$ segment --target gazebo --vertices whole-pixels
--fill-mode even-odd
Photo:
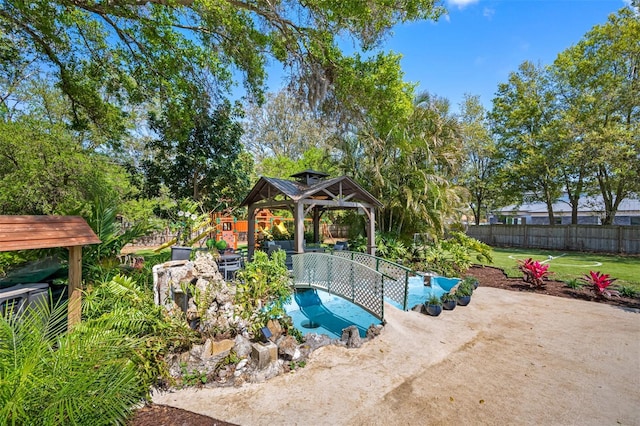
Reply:
[[[97,244],[101,242],[88,224],[82,217],[74,216],[20,216],[0,215],[0,252],[33,249],[65,247],[69,250],[68,285],[68,328],[80,322],[81,317],[82,250],[83,245]]]
[[[255,247],[255,218],[258,211],[262,209],[289,209],[293,212],[295,232],[294,239],[295,252],[304,253],[304,219],[308,214],[312,214],[314,242],[318,242],[320,217],[326,210],[351,209],[358,209],[366,214],[367,224],[367,253],[375,255],[375,209],[383,205],[378,200],[348,176],[329,178],[327,173],[311,170],[306,170],[290,176],[296,180],[261,177],[240,205],[248,207],[248,242],[249,258],[252,258]]]

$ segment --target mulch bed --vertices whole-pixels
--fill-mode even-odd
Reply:
[[[520,278],[510,278],[500,269],[492,267],[474,266],[468,270],[467,274],[475,277],[479,280],[480,286],[499,288],[508,290],[529,292],[549,295],[553,296],[577,299],[623,307],[632,308],[640,308],[640,298],[614,297],[608,299],[596,297],[592,291],[586,287],[575,289],[569,288],[563,281],[546,280],[544,288],[533,288],[530,284],[525,282]]]
[[[129,426],[239,426],[232,423],[218,420],[209,417],[185,410],[164,405],[150,404],[138,410],[127,424]]]
[[[552,296],[577,299],[623,307],[640,309],[640,298],[614,297],[607,299],[597,298],[588,288],[572,289],[566,286],[564,282],[551,280],[545,281],[545,288],[538,289],[518,278],[508,278],[500,268],[475,266],[470,268],[467,274],[475,277],[479,280],[480,286],[499,288],[514,291],[519,291],[544,294]],[[128,423],[128,426],[189,426],[193,425],[204,426],[237,426],[237,425],[188,411],[162,405],[150,404],[138,410]]]

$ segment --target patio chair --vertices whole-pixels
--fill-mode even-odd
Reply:
[[[224,274],[225,281],[229,281],[229,280],[234,278],[237,271],[241,269],[241,256],[236,258],[227,260],[221,260],[219,264],[219,271]]]

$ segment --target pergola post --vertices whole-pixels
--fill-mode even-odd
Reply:
[[[314,207],[313,212],[313,239],[315,244],[317,244],[321,242],[319,239],[320,229],[319,230],[320,220],[320,211],[318,207]]]
[[[248,249],[248,260],[252,262],[255,249],[255,227],[256,209],[252,204],[248,208],[248,229],[247,233]]]
[[[304,206],[302,202],[296,202],[294,208],[295,233],[294,242],[295,247],[297,253],[304,253],[303,241],[304,243]]]
[[[368,254],[375,256],[376,251],[375,236],[375,208],[371,207],[372,208],[367,208],[368,214],[367,213],[368,219],[368,233],[367,237],[368,247]]]
[[[69,253],[68,289],[68,330],[70,330],[81,321],[81,302],[82,264],[82,246],[74,246],[68,247]]]

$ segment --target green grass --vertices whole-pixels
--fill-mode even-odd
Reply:
[[[569,252],[529,249],[513,249],[493,248],[493,263],[485,265],[493,266],[503,269],[509,277],[518,277],[522,275],[517,266],[516,259],[532,258],[539,261],[546,261],[550,266],[549,270],[553,272],[550,278],[566,282],[572,279],[580,278],[591,270],[609,274],[618,280],[614,283],[618,286],[625,286],[633,288],[636,292],[640,292],[640,257],[589,253]],[[554,258],[549,260],[549,255]]]

